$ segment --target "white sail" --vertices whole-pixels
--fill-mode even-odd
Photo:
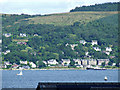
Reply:
[[[22,70],[21,70],[19,74],[16,75],[23,75]]]
[[[105,76],[104,80],[107,81],[107,77]]]

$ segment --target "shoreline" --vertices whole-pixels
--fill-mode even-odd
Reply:
[[[24,70],[88,70],[85,68],[51,68],[47,69],[45,68],[41,69],[35,68],[37,69],[21,69]],[[106,68],[106,70],[120,70],[120,68]],[[22,70],[20,69],[0,69],[1,70]]]

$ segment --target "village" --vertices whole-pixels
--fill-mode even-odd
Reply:
[[[104,62],[104,66],[109,66],[109,64],[108,64],[110,60],[109,59],[109,58],[104,59],[102,58],[95,59],[90,56],[88,51],[84,53],[86,54],[85,55],[83,59],[81,59],[75,58],[71,60],[71,59],[64,58],[60,60],[62,62],[58,62],[58,60],[54,59],[55,58],[48,60],[46,60],[42,61],[46,67],[69,67],[69,66],[72,60],[73,62],[74,60],[74,66],[78,68],[85,68],[94,66],[95,67],[101,67],[103,64]],[[22,69],[20,68],[25,69],[35,69],[39,67],[38,64],[39,61],[35,62],[24,61],[21,60],[19,63],[21,64],[12,63],[8,61],[4,61],[1,68],[6,69]],[[110,55],[110,54],[112,51],[112,46],[108,47],[105,47],[105,49],[103,52],[100,47],[95,47],[95,45],[98,45],[98,41],[96,40],[92,40],[91,42],[91,46],[92,45],[94,50],[97,52],[101,52],[107,54],[105,55]],[[70,46],[73,51],[74,51],[75,47],[79,45],[77,44],[71,44],[67,43],[66,42],[65,47]],[[20,41],[22,42],[18,41],[17,40],[16,44],[24,45],[28,44],[26,42]],[[13,34],[9,33],[4,33],[3,34],[5,37],[9,37]],[[85,45],[87,42],[84,40],[80,40],[79,42],[80,44]],[[22,37],[26,37],[28,36],[24,33],[20,33],[19,36]],[[1,52],[5,55],[6,55],[12,51],[9,50],[4,51],[6,52]],[[112,66],[115,66],[116,64],[117,63],[112,63]],[[38,34],[34,34],[33,36],[38,36]],[[109,57],[113,58],[116,56],[111,56]],[[2,40],[0,40],[0,43],[2,43]],[[64,53],[65,52],[61,53],[64,54]],[[77,51],[76,53],[78,53]]]

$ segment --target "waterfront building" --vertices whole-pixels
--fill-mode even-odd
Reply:
[[[59,63],[55,60],[57,59],[50,59],[52,60],[48,60],[47,63],[50,65],[57,65]]]
[[[63,61],[61,62],[63,66],[69,66],[70,62],[70,59],[60,59]]]
[[[97,59],[97,63],[100,67],[104,61],[106,66],[107,64],[108,66],[109,60],[109,59]]]
[[[73,60],[75,63],[75,65],[81,65],[81,60],[79,59],[73,59]]]
[[[26,61],[20,61],[20,64],[26,64],[26,66],[28,62]]]
[[[88,60],[86,59],[81,59],[82,65],[84,66],[88,65]]]
[[[97,65],[97,60],[95,59],[89,59],[88,61],[88,65]]]
[[[32,63],[34,62],[29,62],[29,64],[30,64],[32,68],[36,68],[36,64]]]

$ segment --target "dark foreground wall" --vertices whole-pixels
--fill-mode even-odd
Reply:
[[[62,83],[58,82],[60,83],[55,82],[57,83],[53,82],[40,82],[38,85],[37,89],[35,90],[120,90],[120,83],[63,83],[61,82]]]

